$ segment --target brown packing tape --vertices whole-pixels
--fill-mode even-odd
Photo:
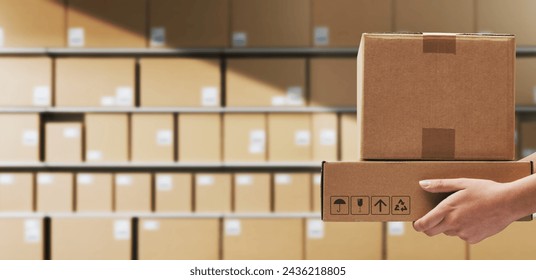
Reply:
[[[435,128],[422,128],[422,159],[443,159],[443,160],[455,158],[455,129]]]
[[[439,53],[452,54],[456,54],[456,36],[452,35],[426,35],[426,33],[423,37],[423,53]]]

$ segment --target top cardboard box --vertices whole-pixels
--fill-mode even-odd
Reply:
[[[512,160],[514,156],[514,84],[515,40],[512,35],[490,35],[435,33],[416,33],[412,34],[364,34],[358,56],[357,89],[358,109],[358,124],[360,135],[358,142],[360,159],[368,160],[392,159],[404,160]]]

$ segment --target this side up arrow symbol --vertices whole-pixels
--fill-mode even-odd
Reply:
[[[378,206],[379,208],[379,212],[382,212],[382,205],[385,206],[387,206],[387,204],[381,199],[377,201],[374,205],[374,206]]]

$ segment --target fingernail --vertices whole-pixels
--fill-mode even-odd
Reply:
[[[431,181],[427,180],[423,180],[419,181],[420,186],[424,188],[428,187],[431,183]]]

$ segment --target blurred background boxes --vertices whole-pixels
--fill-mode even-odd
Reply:
[[[41,57],[0,57],[0,84],[2,87],[2,93],[0,96],[0,106],[27,107],[35,106],[40,107],[48,106],[52,105],[52,82],[53,60],[48,57]],[[41,2],[48,2],[46,1],[38,1]]]
[[[338,118],[337,114],[331,113],[317,113],[311,115],[312,120],[313,138],[313,150],[312,157],[313,161],[336,161],[338,158],[338,147],[339,140],[337,136],[338,134]]]
[[[175,143],[174,122],[174,118],[173,114],[131,114],[131,121],[130,137],[131,145],[131,160],[137,162],[173,162],[175,157],[174,149]]]
[[[194,191],[195,195],[195,212],[224,213],[228,213],[232,211],[232,178],[231,174],[213,173],[199,173],[195,175],[195,187]]]
[[[82,124],[79,122],[45,122],[45,161],[49,162],[78,163],[82,161]]]
[[[76,176],[76,212],[110,212],[114,211],[114,187],[113,174],[109,173],[78,173]]]
[[[72,212],[74,209],[74,177],[72,173],[68,173],[64,172],[60,173],[39,172],[36,176],[36,210],[39,212],[49,213],[60,212]]]
[[[118,212],[152,212],[152,179],[151,174],[145,173],[115,173],[115,210]]]
[[[230,114],[228,113],[223,115],[223,148],[223,160],[226,162],[263,162],[267,160],[266,149],[267,151],[266,114],[251,114],[247,113],[243,114]]]
[[[272,199],[271,174],[267,173],[236,173],[234,176],[234,212],[239,213],[267,213],[271,212]]]
[[[317,213],[322,211],[321,208],[322,208],[321,197],[321,184],[322,178],[320,173],[314,173],[310,176],[312,176],[312,192],[311,190],[312,198],[312,211]]]
[[[107,114],[91,113],[85,115],[85,160],[88,162],[125,162],[129,160],[129,119],[127,114]]]
[[[522,158],[530,155],[536,152],[536,119],[528,119],[519,123],[518,138],[519,156]]]
[[[536,233],[536,225],[530,222],[514,222],[503,231],[477,244],[469,246],[469,258],[472,260],[534,260],[536,257],[536,246],[534,245],[533,238]]]
[[[350,114],[346,113],[340,115],[340,124],[341,132],[340,130],[341,140],[341,153],[340,157],[342,161],[354,161],[358,160],[359,156],[358,151],[358,144],[359,134],[357,126],[357,116],[354,114]]]
[[[313,106],[325,107],[330,106],[337,107],[355,107],[357,104],[356,91],[357,93],[357,64],[355,58],[310,58],[309,66],[310,100],[310,105]]]
[[[520,57],[516,59],[516,105],[536,105],[536,74],[535,76],[536,68],[536,58],[532,57]]]
[[[155,201],[155,212],[193,212],[193,175],[189,173],[156,173],[154,181],[155,191],[154,189]]]
[[[43,220],[40,218],[0,218],[0,231],[2,234],[2,238],[0,238],[0,260],[40,260],[44,259],[44,245],[45,241],[43,235]]]
[[[221,115],[212,113],[194,113],[190,114],[187,113],[178,115],[177,125],[178,137],[178,157],[179,161],[190,162],[219,162],[222,158],[222,147],[221,142],[222,136],[221,132],[222,128],[221,119]]]
[[[295,161],[310,161],[312,158],[311,114],[278,113],[268,114],[268,160],[276,162]]]
[[[29,162],[38,162],[40,159],[40,116],[37,114],[0,114],[0,131],[2,131],[2,145],[0,145],[0,161]]]
[[[311,175],[304,173],[274,173],[274,212],[311,212]]]
[[[0,173],[0,212],[30,212],[34,211],[34,175],[31,173],[21,173],[18,172],[14,173]]]

